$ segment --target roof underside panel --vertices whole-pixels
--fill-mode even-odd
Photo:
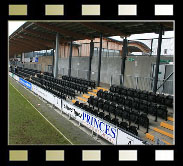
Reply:
[[[10,57],[17,53],[20,53],[30,51],[36,51],[46,49],[50,49],[55,47],[55,43],[56,35],[58,32],[60,40],[60,43],[65,43],[76,40],[93,39],[99,37],[102,32],[104,37],[117,36],[123,36],[121,37],[129,36],[133,34],[137,34],[158,32],[160,25],[162,25],[165,31],[173,31],[173,22],[121,22],[117,21],[109,22],[104,21],[98,22],[86,22],[88,21],[79,22],[75,21],[55,22],[54,21],[50,22],[27,22],[15,31],[9,38]]]

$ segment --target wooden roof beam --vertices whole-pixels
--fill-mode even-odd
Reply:
[[[28,46],[25,44],[23,44],[19,42],[10,42],[10,45],[12,45],[22,48],[28,49],[32,49],[32,47]]]
[[[56,37],[52,35],[49,35],[49,34],[36,31],[24,29],[24,32],[26,32],[34,35],[41,36],[41,37],[46,39],[55,41],[56,39]]]
[[[44,48],[45,49],[47,49],[47,46],[36,43],[32,42],[34,41],[24,39],[16,38],[15,37],[13,41],[20,41],[18,42],[24,43],[30,46],[40,50]]]
[[[24,48],[20,48],[16,46],[11,45],[9,48],[9,52],[13,53],[11,52],[18,53],[28,52],[28,50]]]
[[[20,52],[23,50],[15,46],[12,45],[9,47],[9,51],[18,52],[16,51]]]
[[[53,43],[51,42],[40,39],[37,37],[33,37],[26,35],[22,34],[18,34],[21,36],[26,39],[34,41],[36,43],[41,43],[41,44],[51,48],[54,48],[55,47]]]
[[[119,36],[126,37],[130,35],[128,34],[126,34],[116,29],[110,27],[110,28],[106,26],[101,25],[91,22],[93,23],[85,22],[81,22],[83,23],[79,23],[81,24],[87,27],[87,28],[95,30],[100,32],[107,33],[111,34],[111,36],[114,34]]]
[[[48,39],[46,40],[51,40],[55,42],[56,40],[56,33],[55,35],[51,35],[46,33],[36,31],[30,30],[25,29],[24,31],[29,33],[32,34],[40,36],[43,38]],[[60,43],[64,43],[69,41],[59,37],[60,41]]]
[[[33,24],[35,24],[43,28],[48,29],[52,31],[58,32],[59,33],[63,35],[71,37],[73,39],[77,39],[75,40],[82,39],[90,39],[93,37],[85,35],[78,33],[77,33],[63,29],[62,29],[58,27],[56,27],[52,25],[48,25],[44,23],[40,23],[36,22]]]
[[[173,22],[161,22],[160,24],[166,27],[174,29],[173,28],[173,24],[174,26]]]
[[[39,49],[37,47],[29,45],[30,44],[26,44],[22,42],[18,41],[10,41],[11,44],[15,44],[26,48],[33,49]]]
[[[12,50],[12,49],[17,51],[16,52],[20,53],[27,52],[36,51],[34,49],[30,49],[21,47],[21,48],[17,46],[13,46],[11,45],[9,49],[10,53]],[[16,47],[16,48],[15,49],[15,47]]]

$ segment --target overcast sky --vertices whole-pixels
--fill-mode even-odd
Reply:
[[[157,38],[158,36],[158,34],[153,33],[150,33],[146,34],[142,34],[132,35],[129,37],[128,38],[129,40],[140,39],[146,39]],[[10,36],[15,30],[16,30],[23,24],[26,22],[24,21],[9,21],[9,29],[8,31]],[[162,36],[166,38],[167,37],[174,37],[174,31],[168,31]],[[118,35],[118,37],[116,36],[112,38],[114,38],[114,39],[118,40],[122,40]]]

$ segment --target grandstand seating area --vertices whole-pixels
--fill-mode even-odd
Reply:
[[[144,91],[137,89],[128,88],[123,86],[112,85],[110,88],[110,91],[103,89],[98,90],[95,96],[90,95],[86,103],[79,102],[78,100],[73,104],[79,107],[90,113],[95,115],[137,136],[138,136],[138,130],[140,126],[146,129],[146,133],[148,133],[150,123],[150,119],[148,117],[149,114],[154,117],[154,121],[156,122],[158,117],[167,120],[168,111],[166,107],[173,107],[173,97],[169,95],[157,94],[152,92]],[[46,72],[42,73],[36,70],[18,67],[15,70],[11,67],[11,72],[40,87],[52,93],[60,98],[71,101],[73,97],[75,100],[77,96],[87,93],[91,90],[96,88],[95,81],[89,81],[89,80],[66,76],[66,75],[62,76],[62,79],[54,78],[52,74]]]

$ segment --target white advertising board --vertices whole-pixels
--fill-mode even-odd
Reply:
[[[123,130],[118,129],[117,144],[118,145],[144,145],[142,141],[142,140],[136,138],[122,131]]]
[[[13,75],[13,78],[18,81],[19,81],[19,77],[17,75]]]
[[[61,99],[55,96],[54,99],[54,103],[53,103],[57,108],[61,110]]]
[[[12,73],[10,72],[9,71],[9,76],[13,77],[12,76]]]
[[[24,58],[24,62],[30,62],[30,58]]]
[[[86,126],[88,128],[92,130],[99,135],[113,144],[116,144],[117,138],[117,128],[114,126],[110,124],[104,120],[97,117],[71,104],[70,104],[64,100],[62,100],[62,109],[66,114],[70,114],[72,118],[73,118],[78,121],[82,124]]]
[[[50,103],[54,104],[54,95],[37,86],[32,84],[32,91],[40,96],[44,99],[48,101]]]

